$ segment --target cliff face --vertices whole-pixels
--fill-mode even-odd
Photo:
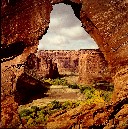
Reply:
[[[97,43],[105,57],[105,58],[108,62],[109,68],[110,69],[115,88],[115,97],[113,97],[113,99],[115,98],[116,100],[125,98],[128,94],[128,85],[127,87],[128,81],[128,63],[127,65],[128,59],[128,34],[128,1],[126,0],[92,0],[86,1],[88,0],[82,0],[82,7],[80,15],[80,18],[82,22],[84,28],[94,39]]]
[[[52,59],[53,62],[57,64],[59,73],[64,74],[73,72],[74,73],[78,73],[78,63],[79,53],[80,52],[76,51],[71,50],[73,51],[61,50],[53,50],[55,51],[51,50],[45,50],[47,51],[43,50],[45,51],[41,50],[43,51],[39,51],[37,54],[38,57],[42,59],[43,58],[48,58]]]
[[[63,74],[70,73],[78,74],[79,72],[79,82],[85,84],[91,84],[95,82],[102,81],[110,81],[111,79],[110,74],[108,70],[108,66],[107,62],[104,57],[101,51],[97,49],[98,50],[88,50],[84,49],[86,50],[82,50],[76,51],[75,50],[69,51],[61,50],[49,51],[51,50],[43,51],[43,50],[38,52],[37,55],[41,60],[44,58],[50,58],[54,61],[53,62],[57,63],[59,73]]]
[[[40,58],[36,57],[37,56],[33,53],[34,54],[30,54],[30,55],[27,59],[25,69],[25,73],[35,78],[35,79],[48,78],[55,78],[59,77],[58,69],[56,64],[52,62],[52,59],[50,59],[47,57]]]
[[[89,84],[89,85],[94,83],[97,82],[102,81],[106,81],[110,82],[111,80],[110,71],[109,73],[107,61],[105,59],[102,53],[98,50],[88,50],[84,52],[81,51],[81,53],[79,59],[79,82],[83,84]]]

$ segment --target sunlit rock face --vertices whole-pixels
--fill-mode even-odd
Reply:
[[[37,56],[40,58],[48,58],[52,59],[53,62],[57,64],[58,70],[60,74],[66,74],[75,73],[73,74],[78,73],[78,68],[79,70],[78,66],[79,58],[79,52],[74,50],[48,50],[44,51],[46,50],[42,50],[37,52]]]
[[[23,68],[19,69],[11,67],[11,65],[15,65],[24,63],[27,57],[31,52],[35,52],[38,43],[38,39],[44,34],[46,29],[48,26],[50,19],[50,13],[52,9],[52,2],[48,0],[18,0],[14,0],[5,1],[7,0],[2,0],[1,9],[1,35],[2,49],[6,50],[7,45],[15,43],[22,41],[25,43],[25,47],[21,55],[13,56],[16,58],[10,58],[10,54],[3,57],[5,61],[1,64],[2,66],[2,89],[1,87],[2,93],[2,114],[1,119],[3,128],[10,127],[15,128],[14,123],[19,123],[18,115],[15,107],[10,109],[8,105],[7,107],[8,102],[13,105],[13,104],[17,106],[14,101],[14,97],[12,93],[13,92],[12,88],[13,88],[17,79],[21,74],[23,72]],[[81,0],[82,6],[80,14],[80,18],[84,28],[95,40],[103,53],[108,63],[110,69],[114,84],[115,88],[115,93],[113,98],[119,99],[123,99],[123,98],[128,96],[128,54],[128,12],[128,4],[127,0]],[[75,9],[74,7],[75,15],[79,17],[79,16],[75,14],[79,13],[77,9],[77,4]],[[7,66],[12,68],[6,72]],[[14,76],[8,78],[10,75]],[[6,60],[5,58],[9,58],[10,59]],[[12,111],[11,115],[8,114]],[[9,89],[5,88],[9,86]],[[15,125],[19,127],[19,124]],[[76,0],[71,0],[74,2]]]
[[[98,50],[89,50],[81,51],[81,53],[79,59],[79,82],[83,84],[91,85],[97,82],[104,81],[106,81],[111,82],[110,71],[109,73],[107,61],[105,59],[101,51],[97,49]]]
[[[115,87],[115,95],[117,99],[122,98],[128,96],[128,63],[127,65],[128,59],[128,34],[128,4],[127,0],[94,0],[86,1],[88,0],[82,0],[82,4],[81,15],[80,13],[81,20],[85,29],[94,39],[97,43],[104,55],[106,60],[108,61],[109,67],[110,68],[114,83]]]
[[[101,51],[97,49],[93,50],[82,49],[80,50],[76,50],[78,51],[72,50],[70,51],[66,50],[46,50],[38,51],[37,54],[38,58],[42,59],[44,58],[48,58],[48,57],[52,59],[53,61],[53,62],[57,63],[59,73],[64,74],[74,74],[79,75],[79,83],[86,84],[92,84],[96,82],[102,81],[106,81],[110,82],[111,80],[110,71],[109,73],[107,61],[105,59]]]
[[[22,0],[18,1],[19,0],[13,0],[15,1],[9,0],[10,1],[3,0],[1,5],[1,40],[2,44],[1,48],[2,62],[1,67],[2,79],[1,77],[2,83],[1,90],[2,96],[1,94],[2,101],[1,105],[2,109],[1,118],[2,127],[5,128],[9,128],[7,127],[13,128],[17,127],[21,124],[19,120],[19,116],[17,111],[18,105],[15,103],[14,98],[14,92],[16,89],[16,83],[19,76],[24,72],[24,68],[23,65],[30,53],[34,53],[37,49],[38,45],[38,39],[46,30],[50,21],[50,12],[52,8],[51,4],[48,0],[44,1],[33,1],[29,0],[29,1]],[[25,44],[23,45],[16,45],[20,43],[18,42],[22,42]],[[9,104],[11,106],[6,106]],[[15,44],[13,45],[10,44]]]
[[[37,57],[33,52],[32,55],[31,53],[27,59],[26,63],[25,70],[24,72],[28,75],[36,79],[39,79],[40,80],[44,78],[51,78],[51,79],[59,77],[59,74],[57,66],[55,63],[53,63],[52,59],[48,58],[50,57],[43,57],[41,58]]]
[[[26,44],[33,44],[35,39],[40,38],[40,37],[45,31],[50,21],[50,13],[52,9],[52,7],[49,1],[50,0],[27,0],[29,1],[23,0],[19,0],[21,1],[15,0],[10,0],[8,1],[4,0],[2,1],[2,5],[1,12],[2,10],[1,17],[2,17],[1,22],[2,27],[1,30],[2,36],[1,38],[3,43],[6,44],[10,44],[15,42],[22,41],[26,42]],[[28,42],[29,41],[31,42]]]

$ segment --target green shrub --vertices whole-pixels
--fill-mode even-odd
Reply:
[[[59,78],[55,79],[43,79],[44,82],[47,82],[52,85],[68,85],[67,80]]]
[[[112,84],[110,84],[109,89],[109,91],[112,91],[110,92],[114,91],[114,85]]]
[[[91,90],[91,87],[87,86],[80,86],[80,92],[82,93],[86,91],[84,90]]]
[[[42,109],[39,111],[37,111],[37,115],[44,115],[48,114],[47,110],[46,109]]]
[[[58,79],[51,80],[53,81],[52,84],[55,85],[67,85],[67,81],[65,79],[61,79],[57,78]]]
[[[39,116],[35,118],[35,120],[38,124],[38,121],[40,123],[45,121],[45,116],[47,115],[41,114]]]
[[[79,86],[76,84],[72,84],[67,87],[74,89],[79,89]]]
[[[82,93],[86,93],[86,91],[91,91],[89,92],[93,93],[95,89],[93,87],[89,86],[84,86],[80,87],[81,94]]]
[[[20,117],[28,116],[33,112],[29,111],[31,110],[26,109],[22,110],[19,114],[20,114]]]
[[[32,118],[35,118],[36,114],[34,111],[33,114],[32,112],[29,116]]]
[[[34,119],[30,118],[27,123],[27,125],[33,125],[34,121]]]
[[[109,102],[111,100],[112,96],[112,92],[104,91],[102,91],[101,96],[104,100],[104,101]]]
[[[93,96],[93,94],[91,90],[85,90],[84,93],[86,97],[86,99],[91,99]]]
[[[65,101],[62,105],[62,109],[67,109],[71,108],[72,104],[73,103],[69,101]]]
[[[51,102],[52,106],[52,109],[59,109],[61,106],[60,102],[55,100]]]
[[[74,108],[80,104],[81,103],[68,101],[62,102],[60,102],[55,100],[45,106],[41,108],[40,108],[36,106],[32,106],[30,110],[26,109],[22,110],[20,113],[22,117],[21,119],[25,119],[27,123],[26,126],[28,126],[28,127],[42,124],[46,124],[45,123],[48,119],[50,115],[60,110],[69,109]]]
[[[35,106],[32,106],[31,109],[32,112],[36,112],[40,110],[39,107]]]
[[[113,84],[108,82],[103,81],[101,82],[97,82],[93,84],[93,88],[94,87],[97,89],[99,89],[107,91],[111,91],[111,93],[114,89],[114,85]]]

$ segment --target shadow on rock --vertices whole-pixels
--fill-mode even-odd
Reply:
[[[15,96],[15,100],[19,105],[23,105],[31,102],[36,99],[39,99],[47,96],[46,95],[45,93],[49,90],[50,85],[49,83],[45,83],[35,79],[34,78],[27,75],[28,74],[23,73],[18,79],[17,81],[16,88]]]
[[[106,91],[113,91],[114,89],[114,85],[109,82],[105,81],[100,81],[94,84],[94,88]]]

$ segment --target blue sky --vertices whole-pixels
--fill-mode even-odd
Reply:
[[[39,50],[71,50],[88,49],[97,49],[98,47],[94,40],[89,36],[83,28],[81,23],[79,19],[77,19],[73,11],[71,6],[61,3],[53,6],[53,9],[50,15],[50,21],[49,28],[47,32],[42,38],[39,42],[38,49]]]

